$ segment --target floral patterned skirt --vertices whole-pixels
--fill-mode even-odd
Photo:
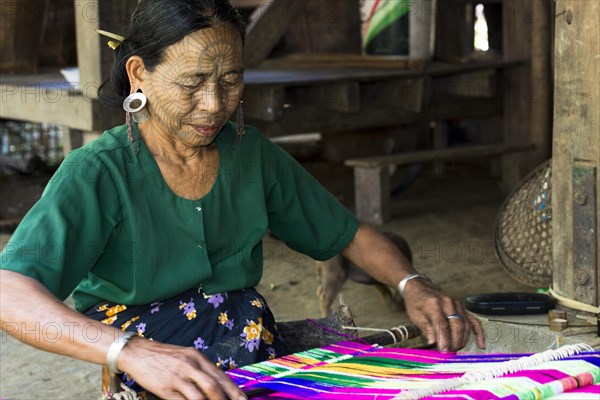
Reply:
[[[194,347],[202,352],[220,368],[224,370],[232,369],[285,355],[287,351],[277,331],[274,317],[265,300],[255,289],[250,289],[206,295],[201,290],[195,288],[169,299],[147,305],[132,306],[103,302],[85,312],[87,316],[125,331],[137,332],[138,335],[160,342],[184,346]],[[137,391],[142,390],[124,373],[121,380]]]

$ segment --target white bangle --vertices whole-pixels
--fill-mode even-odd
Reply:
[[[136,333],[134,332],[129,332],[124,335],[119,337],[116,341],[111,344],[108,350],[106,358],[108,368],[116,374],[123,373],[117,369],[117,359],[119,355],[123,348]]]
[[[409,274],[404,277],[399,283],[398,286],[398,290],[400,295],[403,300],[404,298],[404,293],[405,287],[408,281],[412,279],[419,278],[424,279],[430,282],[432,282],[431,277],[430,279],[427,275],[420,273],[416,273],[414,274]]]

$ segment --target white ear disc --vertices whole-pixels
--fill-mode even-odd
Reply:
[[[124,100],[123,105],[124,110],[128,112],[134,113],[139,111],[145,107],[147,100],[146,96],[143,93],[137,92],[130,95]]]
[[[126,97],[123,103],[123,109],[133,115],[133,119],[137,122],[140,123],[147,121],[150,117],[149,112],[145,108],[147,101],[146,96],[141,92],[136,92]]]

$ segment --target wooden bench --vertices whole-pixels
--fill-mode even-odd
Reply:
[[[344,164],[354,168],[356,213],[359,220],[380,225],[390,220],[390,185],[389,166],[395,165],[400,166],[433,161],[453,161],[462,159],[498,156],[509,153],[531,150],[535,147],[531,144],[500,144],[454,147],[439,149],[419,151],[405,153],[346,160]]]

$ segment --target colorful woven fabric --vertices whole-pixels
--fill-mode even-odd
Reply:
[[[240,369],[227,371],[231,378],[253,399],[359,399],[363,400],[372,399],[416,398],[439,399],[509,399],[513,400],[530,399],[600,399],[600,352],[584,352],[509,373],[497,378],[465,385],[459,381],[469,374],[492,369],[500,370],[509,362],[523,364],[519,359],[529,355],[519,354],[487,354],[467,355],[426,350],[376,347],[353,342],[343,342],[256,364]],[[456,382],[460,384],[458,388],[423,397],[416,395],[429,388]]]

